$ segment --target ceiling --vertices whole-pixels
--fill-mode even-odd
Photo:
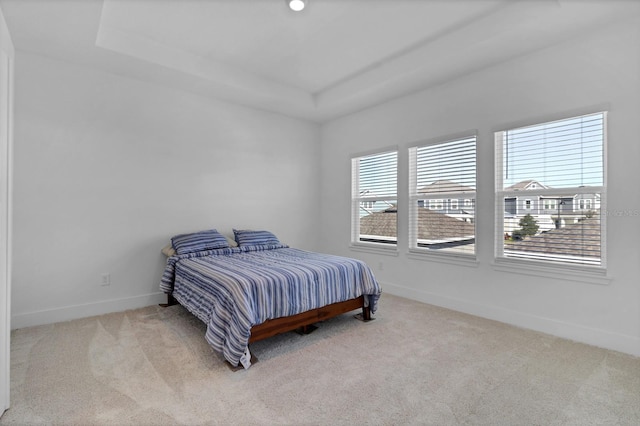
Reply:
[[[34,53],[245,105],[314,121],[323,122],[412,92],[430,87],[503,61],[547,47],[616,21],[640,16],[640,0],[312,0],[305,10],[297,13],[288,9],[284,0],[0,0],[16,50]]]

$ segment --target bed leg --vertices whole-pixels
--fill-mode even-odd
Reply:
[[[371,317],[371,312],[370,307],[367,307],[363,306],[362,308],[362,312],[355,315],[354,317],[359,320],[365,322],[367,322],[372,320],[375,319]]]
[[[366,321],[370,321],[371,319],[371,314],[370,307],[364,307],[363,305],[362,312],[363,320]]]
[[[304,335],[309,334],[316,330],[318,327],[313,324],[308,324],[310,325],[305,325],[298,328],[297,332],[299,333],[297,334]]]
[[[162,307],[167,307],[175,305],[178,303],[174,297],[170,294],[167,294],[167,303],[163,303],[158,305]]]

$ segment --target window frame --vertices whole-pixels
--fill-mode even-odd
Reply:
[[[385,148],[351,155],[351,183],[352,187],[351,200],[351,226],[350,247],[353,249],[362,249],[366,251],[374,251],[383,253],[392,252],[397,253],[398,247],[398,227],[396,221],[396,233],[395,242],[384,242],[362,241],[360,233],[360,204],[379,201],[384,202],[395,202],[399,212],[395,214],[397,222],[398,213],[403,210],[399,207],[398,198],[399,160],[399,153],[397,145]],[[360,193],[360,159],[395,153],[395,167],[396,183],[394,195],[371,196],[362,196]]]
[[[602,110],[585,112],[514,126],[510,126],[494,132],[495,185],[494,189],[495,199],[495,218],[494,269],[510,272],[516,272],[531,275],[565,279],[598,284],[608,284],[611,279],[607,277],[606,216],[607,180],[608,110]],[[503,188],[503,145],[504,135],[507,131],[542,125],[589,116],[602,114],[602,186],[596,186],[551,188],[536,188],[535,192],[538,197],[538,211],[541,215],[548,210],[546,203],[550,197],[564,198],[569,191],[575,196],[588,195],[600,197],[600,265],[593,265],[582,263],[565,262],[550,260],[528,259],[524,257],[509,257],[504,254],[504,218],[502,213],[504,209],[504,199],[514,196],[522,195],[522,191],[513,190],[509,191]],[[558,208],[557,202],[552,210]]]
[[[408,235],[408,257],[423,260],[436,260],[441,262],[458,264],[464,266],[477,266],[477,229],[476,225],[478,216],[476,204],[477,197],[478,169],[478,130],[472,130],[451,135],[418,142],[408,146],[409,161],[408,170]],[[475,164],[474,185],[475,190],[471,192],[448,192],[436,193],[431,197],[417,192],[417,164],[416,160],[417,150],[424,147],[461,141],[467,139],[473,139],[474,145]],[[424,207],[428,206],[429,210],[438,211],[437,207],[438,203],[442,205],[442,212],[451,210],[451,199],[455,199],[459,209],[473,209],[473,218],[470,222],[474,228],[474,245],[473,252],[453,251],[445,251],[419,246],[417,236],[417,225],[413,222],[416,220],[419,201],[424,200]]]

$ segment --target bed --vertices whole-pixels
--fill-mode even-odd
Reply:
[[[250,343],[287,331],[308,327],[323,320],[358,309],[362,309],[361,319],[368,320],[375,311],[381,290],[371,270],[364,262],[350,258],[306,251],[283,244],[269,231],[234,230],[234,240],[224,237],[214,229],[190,234],[181,234],[171,239],[174,252],[169,254],[160,285],[161,290],[168,294],[169,303],[178,302],[207,325],[205,338],[214,350],[221,353],[231,366],[248,368],[251,364]]]

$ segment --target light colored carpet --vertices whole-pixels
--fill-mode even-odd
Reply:
[[[248,370],[233,372],[204,340],[205,326],[180,306],[166,308],[152,307],[55,324],[17,330],[12,333],[11,372],[12,406],[0,420],[1,425],[20,424],[91,425],[107,424],[156,425],[173,424],[196,425],[354,425],[640,425],[640,359],[385,294],[383,294],[375,321],[363,323],[346,314],[325,322],[312,334],[303,336],[291,332],[251,345],[259,361]]]

